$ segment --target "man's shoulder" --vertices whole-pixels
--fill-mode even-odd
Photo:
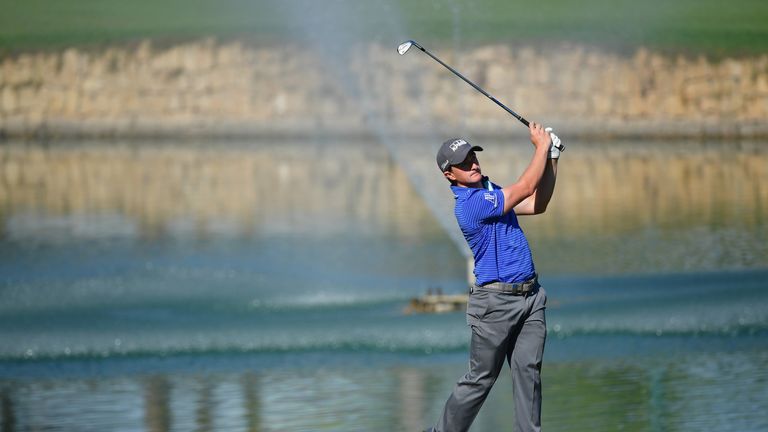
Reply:
[[[468,202],[479,200],[485,200],[492,201],[494,196],[498,195],[500,189],[496,188],[491,190],[480,188],[468,188],[456,186],[451,186],[452,191],[458,202]]]
[[[477,224],[487,224],[502,215],[500,210],[503,206],[503,196],[499,190],[490,190],[478,188],[464,188],[458,187],[455,191],[456,202],[455,203],[455,213],[460,225],[464,225],[473,226]]]
[[[466,198],[471,196],[477,193],[487,191],[487,190],[480,188],[474,188],[457,186],[451,185],[451,189],[454,194],[457,198]]]
[[[462,206],[467,205],[472,202],[476,200],[479,195],[478,194],[482,195],[485,190],[476,188],[468,188],[455,186],[451,186],[457,206]]]

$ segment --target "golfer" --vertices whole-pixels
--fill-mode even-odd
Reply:
[[[437,154],[437,163],[443,174],[450,182],[456,200],[455,213],[458,223],[474,255],[474,273],[476,281],[470,292],[466,316],[471,332],[469,370],[457,383],[436,426],[428,430],[439,432],[468,431],[498,376],[506,359],[512,371],[516,425],[515,431],[540,431],[542,398],[540,374],[546,335],[545,309],[546,293],[539,284],[528,243],[518,223],[517,215],[536,215],[544,212],[552,196],[555,183],[560,141],[558,137],[540,125],[532,122],[529,127],[535,152],[528,166],[516,182],[502,188],[483,176],[476,152],[483,150],[462,139],[452,139],[443,143]]]

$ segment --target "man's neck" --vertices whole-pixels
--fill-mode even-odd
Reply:
[[[456,182],[456,186],[458,187],[469,188],[479,188],[483,189],[485,188],[484,183],[486,182],[490,182],[490,181],[487,176],[482,178],[484,179],[480,181],[475,183],[466,184],[458,182]]]
[[[458,181],[456,185],[457,187],[470,188],[483,188],[482,182],[472,183],[474,184],[466,184],[458,183]]]

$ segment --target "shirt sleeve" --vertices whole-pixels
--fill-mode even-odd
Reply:
[[[476,189],[469,193],[463,207],[463,214],[467,222],[474,223],[484,222],[490,219],[497,218],[503,215],[504,201],[504,196],[502,190],[496,189],[492,191],[481,189]]]

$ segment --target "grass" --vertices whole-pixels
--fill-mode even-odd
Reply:
[[[0,53],[28,50],[121,43],[147,38],[158,40],[177,40],[212,36],[226,39],[234,37],[267,42],[291,40],[331,43],[338,41],[378,41],[395,45],[403,39],[413,38],[422,41],[472,44],[494,42],[558,43],[563,42],[582,43],[620,50],[631,50],[643,46],[665,51],[700,53],[711,55],[751,55],[768,52],[768,2],[764,0],[738,0],[727,4],[713,0],[550,0],[543,2],[525,2],[518,0],[393,0],[389,2],[358,0],[120,0],[0,0]]]

